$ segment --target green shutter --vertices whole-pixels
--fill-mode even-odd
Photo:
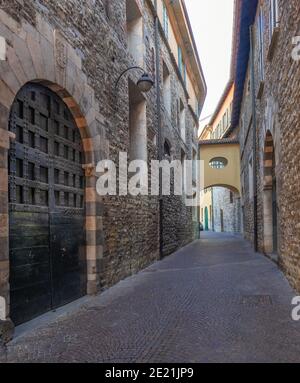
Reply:
[[[169,21],[168,16],[167,9],[164,3],[163,8],[163,28],[166,36],[168,39],[168,29]]]
[[[180,73],[182,74],[182,62],[183,64],[182,55],[182,51],[180,47],[178,47],[178,64]]]
[[[186,66],[183,61],[182,51],[180,47],[178,47],[178,64],[179,70],[183,78],[185,85],[186,83],[187,77]]]

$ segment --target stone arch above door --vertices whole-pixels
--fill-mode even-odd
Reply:
[[[75,50],[62,35],[45,20],[38,16],[36,29],[26,22],[18,23],[8,15],[3,12],[0,15],[0,22],[8,26],[4,38],[11,43],[7,45],[7,61],[0,61],[0,104],[3,112],[8,113],[18,91],[28,82],[39,82],[59,95],[71,110],[78,126],[82,133],[82,137],[86,148],[92,147],[91,139],[98,147],[89,158],[94,162],[100,159],[100,152],[103,152],[107,145],[100,141],[105,141],[104,132],[101,128],[103,117],[100,113],[99,104],[96,100],[94,90],[88,83],[88,79],[82,68],[82,60]]]
[[[205,185],[205,191],[206,189],[215,188],[222,188],[227,189],[233,193],[239,196],[241,195],[240,192],[240,190],[236,188],[236,186],[228,184],[224,184],[215,183],[211,184]]]
[[[270,135],[271,133],[274,144],[275,162],[274,166],[276,167],[280,166],[280,145],[281,147],[280,138],[280,127],[278,119],[278,104],[271,95],[267,100],[267,105],[264,120],[262,132],[263,137],[262,138],[263,142],[265,142],[265,139],[269,133]]]
[[[274,141],[271,132],[268,130],[265,137],[264,144],[264,188],[272,187],[273,171],[274,168],[276,164],[275,163]]]
[[[8,213],[8,182],[7,153],[13,136],[8,130],[8,124],[10,109],[19,90],[26,84],[30,82],[36,82],[48,88],[58,95],[68,107],[74,118],[81,135],[85,154],[85,162],[84,167],[86,175],[86,214],[87,244],[86,249],[88,281],[87,290],[89,294],[96,293],[99,289],[99,269],[100,261],[103,255],[102,230],[102,202],[96,191],[96,179],[95,168],[98,160],[108,157],[108,145],[105,137],[104,118],[99,112],[99,104],[96,100],[94,91],[88,83],[88,79],[82,68],[82,61],[72,46],[45,20],[38,16],[36,29],[26,22],[19,23],[1,10],[0,17],[1,23],[5,25],[4,38],[8,41],[7,48],[7,60],[0,62],[0,200],[0,237],[1,241],[0,252],[0,296],[6,300],[6,312],[9,317],[9,284]]]
[[[70,110],[59,96],[44,86],[36,83],[27,83],[18,93],[11,110],[9,124],[9,131],[16,135],[8,154],[9,174],[9,251],[10,273],[10,315],[15,324],[21,324],[36,317],[80,298],[87,293],[87,272],[85,222],[85,195],[84,152],[80,132]]]

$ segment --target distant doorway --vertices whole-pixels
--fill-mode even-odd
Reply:
[[[222,234],[224,231],[224,212],[221,208],[220,213],[220,215],[221,229]]]
[[[209,218],[208,209],[209,208],[205,207],[205,231],[208,231],[209,229]]]

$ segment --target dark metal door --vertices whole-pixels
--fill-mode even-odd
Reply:
[[[64,102],[55,94],[46,88],[36,84],[29,84],[20,91],[13,105],[10,118],[10,130],[16,134],[16,141],[12,144],[9,155],[10,266],[11,316],[15,324],[23,323],[41,314],[77,299],[86,294],[86,266],[84,250],[85,241],[84,226],[84,175],[82,167],[82,144],[79,132],[72,116]]]

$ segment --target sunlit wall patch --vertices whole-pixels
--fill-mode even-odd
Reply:
[[[6,319],[6,302],[5,298],[0,296],[0,319],[1,321],[5,321]]]
[[[295,46],[292,51],[292,57],[294,61],[300,61],[300,36],[295,36],[292,40],[293,45],[295,45]]]
[[[4,37],[0,36],[0,61],[5,61],[6,59],[6,41]]]

